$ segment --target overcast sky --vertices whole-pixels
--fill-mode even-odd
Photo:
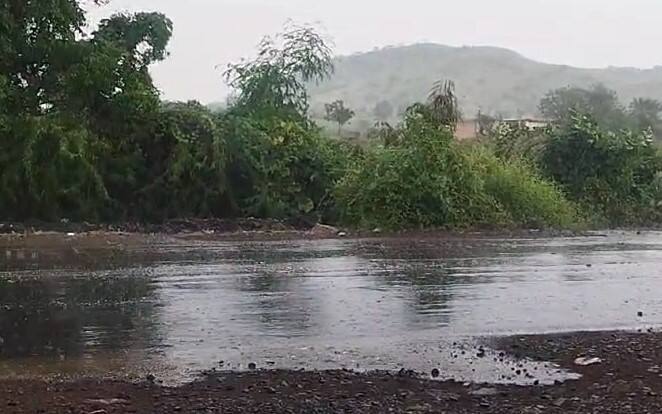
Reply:
[[[169,47],[170,57],[153,68],[154,77],[165,99],[196,99],[206,102],[222,100],[227,92],[220,75],[225,64],[251,54],[262,35],[278,32],[289,18],[300,23],[318,23],[334,41],[336,54],[347,54],[387,45],[408,44],[425,41],[457,46],[468,45],[489,45],[509,48],[535,60],[586,67],[629,66],[646,68],[662,64],[662,0],[323,0],[112,0],[108,6],[93,8],[90,21],[94,21],[115,11],[161,11],[174,21],[174,35]]]

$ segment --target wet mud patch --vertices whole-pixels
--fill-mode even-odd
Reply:
[[[469,384],[453,381],[434,381],[405,370],[396,373],[377,371],[360,373],[343,370],[314,371],[264,370],[259,369],[241,372],[210,372],[199,380],[177,387],[158,386],[154,378],[146,378],[137,383],[119,381],[83,379],[73,382],[56,382],[16,380],[0,380],[0,400],[3,412],[12,413],[103,413],[198,413],[202,412],[245,413],[285,412],[296,413],[436,413],[441,412],[465,414],[474,413],[658,413],[662,408],[662,399],[658,393],[662,384],[658,364],[661,356],[658,344],[662,339],[661,333],[598,332],[568,334],[509,337],[496,340],[495,344],[516,354],[538,360],[550,358],[564,368],[582,372],[582,378],[552,385],[525,386],[482,384]],[[574,365],[576,355],[601,355],[603,363],[583,367]]]

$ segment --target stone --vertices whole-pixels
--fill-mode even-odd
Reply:
[[[330,237],[328,238],[334,237],[338,235],[339,231],[338,229],[332,226],[321,224],[317,224],[309,231],[313,236],[322,237]]]
[[[471,395],[478,396],[491,396],[498,395],[498,390],[495,388],[480,388],[480,389],[470,392]]]

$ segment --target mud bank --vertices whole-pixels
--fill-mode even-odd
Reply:
[[[513,337],[485,340],[506,354],[552,362],[583,375],[580,379],[548,386],[524,386],[456,383],[452,381],[436,381],[427,373],[393,372],[356,373],[347,371],[325,371],[321,372],[256,370],[251,372],[217,372],[208,374],[199,380],[176,388],[159,386],[157,378],[135,383],[107,380],[84,379],[73,382],[57,382],[0,380],[0,411],[7,413],[221,413],[357,413],[361,412],[384,413],[481,413],[659,413],[662,409],[661,347],[662,333],[599,332]],[[574,360],[582,356],[594,356],[601,358],[601,363],[579,367]]]

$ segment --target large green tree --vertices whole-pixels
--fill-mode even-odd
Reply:
[[[601,84],[597,84],[588,89],[573,87],[560,88],[547,93],[540,102],[539,109],[543,117],[550,120],[569,123],[577,113],[588,115],[604,128],[616,130],[628,127],[628,119],[625,109],[620,103],[617,93]]]
[[[294,26],[288,28],[282,33],[272,37],[265,37],[258,46],[257,58],[229,65],[225,73],[226,82],[237,92],[233,103],[235,113],[239,112],[268,115],[287,115],[293,119],[302,120],[306,118],[309,105],[308,100],[307,83],[321,81],[330,75],[333,70],[331,50],[324,39],[310,26]]]
[[[333,178],[327,165],[326,149],[328,144],[308,117],[308,106],[307,82],[324,80],[333,70],[331,52],[324,38],[309,26],[287,27],[284,33],[264,39],[259,45],[257,58],[230,65],[225,74],[226,79],[235,92],[233,103],[220,119],[228,140],[229,154],[228,176],[232,198],[236,200],[240,212],[247,215],[266,217],[283,217],[316,214],[326,202]]]
[[[103,21],[98,30],[89,37],[84,34],[85,14],[77,0],[7,0],[0,5],[0,108],[0,185],[0,213],[10,218],[30,217],[51,219],[66,215],[76,218],[91,218],[111,212],[121,205],[120,210],[129,210],[126,204],[133,199],[132,191],[139,187],[140,166],[146,143],[150,138],[150,124],[156,115],[160,104],[157,91],[147,69],[149,64],[165,56],[165,48],[171,34],[172,24],[165,16],[155,13],[117,15]]]

